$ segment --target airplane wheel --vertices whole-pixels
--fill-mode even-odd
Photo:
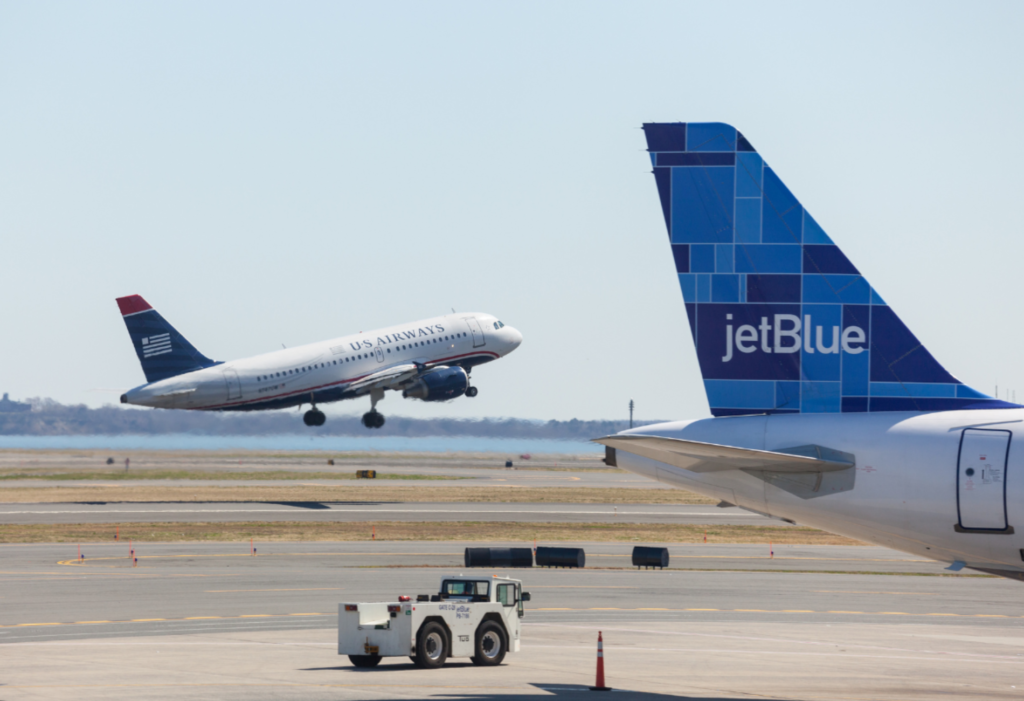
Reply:
[[[363,415],[362,420],[364,427],[373,429],[375,428],[379,429],[384,425],[385,419],[383,415],[375,411],[371,411]]]
[[[306,412],[303,417],[304,425],[312,427],[324,425],[326,418],[325,414],[318,410],[314,409]]]
[[[467,397],[475,397],[478,393],[478,389],[474,386],[470,386],[472,387],[467,388],[465,393]]]

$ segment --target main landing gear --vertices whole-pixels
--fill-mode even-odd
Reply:
[[[370,391],[371,405],[371,410],[362,416],[362,423],[366,428],[375,429],[381,428],[385,423],[385,417],[376,410],[376,405],[384,396],[384,390],[380,388],[375,388]]]
[[[465,394],[469,398],[476,397],[478,393],[478,389],[474,386],[471,386],[466,389]]]
[[[384,415],[374,410],[366,413],[362,416],[362,424],[367,428],[379,428],[383,427],[385,420]]]
[[[324,413],[314,407],[303,415],[303,420],[306,426],[314,427],[324,425],[326,418]]]

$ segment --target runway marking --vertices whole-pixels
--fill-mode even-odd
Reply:
[[[848,562],[881,562],[939,564],[930,560],[887,558],[841,558],[790,556],[780,556],[770,557],[766,555],[743,556],[739,555],[674,555],[675,560],[698,560],[705,559],[728,560],[791,561]],[[369,553],[334,552],[304,553],[277,552],[260,554],[259,557],[317,557],[338,556],[345,557],[442,556],[461,557],[464,553],[456,552],[426,553]],[[252,557],[250,552],[233,552],[235,553],[143,555],[138,556],[138,560],[165,559],[190,559],[232,557]],[[57,561],[58,565],[74,567],[86,567],[95,562],[118,561],[128,562],[128,556],[119,555],[87,558],[83,560],[74,559]],[[619,554],[591,554],[590,558],[629,559],[631,555]],[[204,574],[175,574],[166,576],[183,577],[241,576],[237,575]],[[109,565],[98,565],[102,567],[112,567]]]
[[[461,510],[448,508],[430,509],[330,508],[314,512],[298,507],[274,509],[201,509],[105,510],[63,510],[41,511],[0,511],[0,517],[24,515],[66,515],[89,514],[199,514],[222,513],[241,514],[254,513],[305,514],[311,516],[333,513],[398,513],[460,515],[467,514],[495,514],[591,515],[616,516],[630,515],[647,516],[712,516],[722,518],[749,518],[769,520],[765,517],[750,513],[724,514],[720,512],[666,512],[644,511],[639,512],[593,511],[518,510],[514,509],[482,510]]]
[[[528,609],[533,612],[558,612],[621,611],[625,612],[638,611],[739,613],[756,613],[779,614],[785,613],[858,615],[871,616],[942,616],[966,618],[1024,618],[1024,615],[949,613],[919,613],[884,611],[880,612],[864,611],[823,611],[786,609],[782,610],[697,608],[662,608],[642,607],[636,608],[602,607],[575,608],[565,607],[538,607]],[[48,626],[102,625],[150,622],[175,622],[205,620],[235,620],[255,618],[316,617],[335,617],[337,612],[306,612],[301,613],[267,614],[247,614],[220,616],[202,616],[175,618],[154,618],[100,621],[48,622],[0,625],[0,629],[7,629]]]
[[[246,589],[224,590],[207,590],[203,593],[230,593],[253,592],[275,592],[298,591],[337,591],[343,588],[290,588],[288,589]]]
[[[640,587],[632,586],[612,586],[590,585],[535,585],[530,587],[531,590],[537,589],[558,588],[568,588],[577,589],[581,588],[590,589],[636,589]]]
[[[926,596],[939,596],[940,594],[936,593],[914,592],[875,591],[851,590],[811,590],[815,593],[842,593],[865,594],[903,595]]]

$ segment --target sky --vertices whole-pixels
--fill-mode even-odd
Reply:
[[[302,2],[7,2],[0,14],[0,392],[99,406],[145,380],[113,299],[140,293],[205,355],[227,360],[447,313],[477,311],[494,314],[525,335],[519,350],[472,373],[480,395],[437,405],[389,395],[379,407],[386,415],[620,420],[632,398],[640,419],[701,418],[709,414],[640,126],[649,121],[725,121],[738,127],[922,342],[958,379],[983,391],[1024,389],[1024,327],[1016,320],[1024,236],[1019,213],[1024,180],[1023,4],[1012,2],[626,2]],[[325,407],[329,413],[363,413],[365,399]]]

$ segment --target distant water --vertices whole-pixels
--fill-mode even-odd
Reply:
[[[99,449],[122,450],[226,450],[297,451],[308,450],[331,451],[416,452],[489,452],[516,455],[526,453],[573,454],[602,452],[604,447],[595,443],[536,439],[515,439],[472,437],[466,436],[416,438],[379,436],[311,436],[299,434],[260,436],[218,436],[183,434],[165,434],[161,435],[82,435],[60,436],[0,436],[0,448],[27,449]]]

